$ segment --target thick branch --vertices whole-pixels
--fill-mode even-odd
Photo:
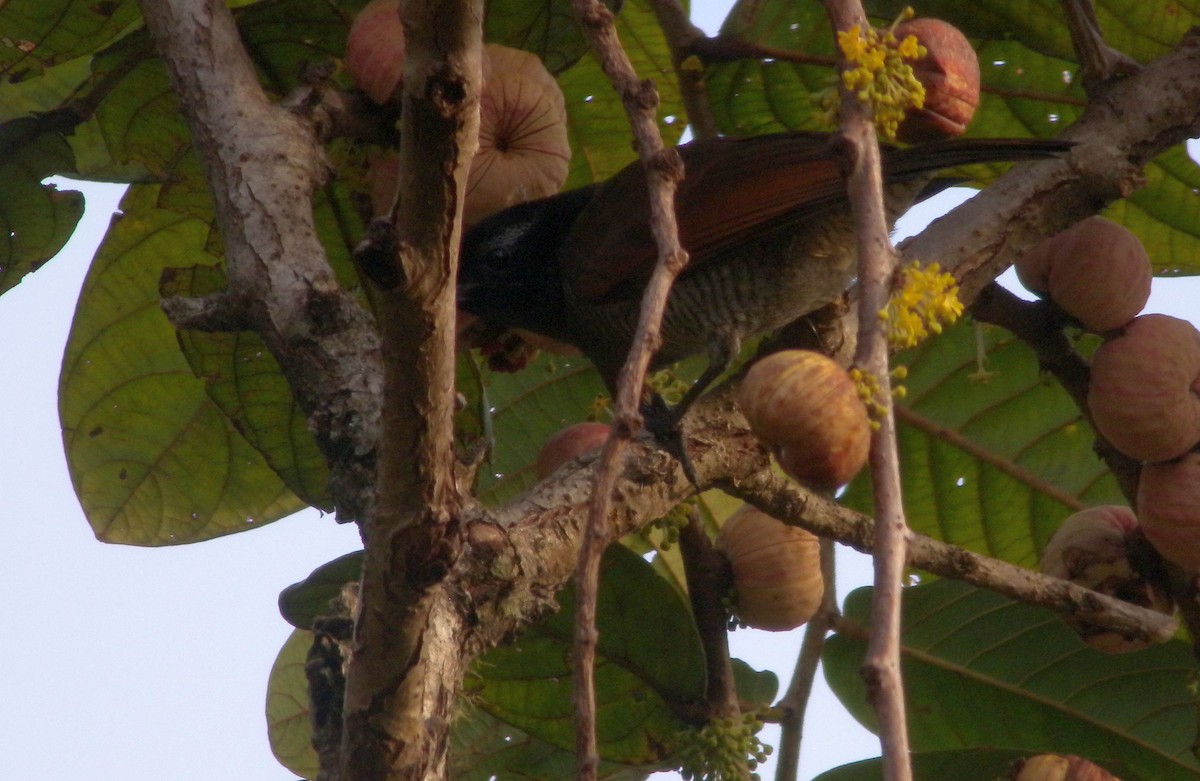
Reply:
[[[1061,136],[1078,144],[1065,159],[1022,164],[902,246],[906,259],[935,259],[945,268],[950,268],[961,283],[960,296],[967,305],[1026,249],[1039,240],[1060,231],[1118,199],[1129,196],[1142,182],[1141,168],[1155,156],[1200,133],[1200,30],[1192,29],[1173,52],[1108,87],[1103,101],[1091,103],[1080,119]]]
[[[365,518],[373,501],[374,448],[379,426],[380,378],[378,340],[369,315],[336,283],[313,225],[310,196],[326,179],[325,161],[311,128],[293,114],[270,103],[260,87],[227,5],[220,0],[166,0],[141,3],[146,23],[166,63],[212,195],[224,244],[230,296],[247,303],[244,313],[280,363],[332,470],[331,489],[341,520]]]
[[[380,287],[373,298],[382,338],[384,386],[376,511],[363,526],[365,557],[353,652],[347,668],[342,777],[344,781],[433,780],[447,778],[449,728],[470,655],[463,643],[470,613],[446,582],[463,545],[453,446],[453,410],[455,370],[455,287],[463,198],[469,165],[477,147],[482,56],[483,0],[412,0],[401,4],[406,50],[397,207],[392,257],[384,259],[395,272],[393,284]]]

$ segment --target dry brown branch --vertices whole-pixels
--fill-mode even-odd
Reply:
[[[808,624],[788,689],[776,706],[782,711],[781,728],[777,758],[775,781],[796,781],[798,777],[799,760],[807,708],[828,631],[839,612],[836,585],[835,549],[833,541],[823,537],[820,541],[820,565],[824,588],[820,608]]]
[[[659,250],[659,258],[643,299],[637,330],[628,358],[619,375],[614,423],[611,434],[602,451],[595,480],[587,532],[582,540],[577,576],[577,609],[574,651],[577,751],[580,781],[594,781],[598,764],[595,730],[594,658],[596,645],[595,606],[602,552],[613,537],[608,518],[624,449],[630,438],[642,427],[639,405],[647,367],[660,342],[659,330],[669,288],[687,262],[687,255],[680,245],[673,204],[675,187],[683,176],[683,165],[676,150],[664,147],[656,122],[657,92],[651,82],[639,80],[616,34],[611,12],[597,0],[573,0],[574,10],[603,69],[621,98],[634,133],[635,145],[646,172],[650,194],[650,226]]]
[[[1104,38],[1091,0],[1061,0],[1078,62],[1081,68],[1081,82],[1086,92],[1092,96],[1107,80],[1134,72],[1139,67],[1135,61],[1109,46]]]
[[[858,254],[858,298],[859,324],[855,363],[859,369],[876,379],[880,387],[876,400],[880,410],[869,453],[877,537],[874,558],[875,571],[871,636],[862,672],[867,684],[867,696],[876,711],[883,758],[883,774],[886,781],[910,781],[912,776],[909,755],[906,713],[900,667],[900,615],[902,580],[905,566],[907,526],[904,518],[894,420],[889,383],[888,349],[883,324],[876,314],[886,308],[897,257],[888,237],[889,225],[884,204],[880,154],[871,106],[843,87],[839,112],[841,132],[845,140],[847,188],[855,220]],[[869,23],[859,0],[826,0],[825,7],[835,32],[866,29]],[[843,63],[842,68],[858,67],[855,63]]]

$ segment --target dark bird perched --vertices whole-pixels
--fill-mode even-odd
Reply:
[[[690,261],[670,292],[662,324],[662,343],[651,364],[653,370],[707,349],[713,361],[698,390],[717,376],[737,352],[742,340],[774,329],[823,306],[842,294],[854,277],[857,257],[850,206],[828,134],[794,132],[746,138],[697,141],[678,147],[687,171],[677,191],[675,204],[682,246],[690,253]],[[578,347],[595,364],[611,389],[633,340],[642,295],[658,257],[650,229],[647,186],[641,164],[633,163],[605,182],[509,208],[473,226],[463,239],[458,285],[459,308],[492,325],[525,329]],[[1066,142],[1025,139],[966,139],[882,150],[888,222],[910,207],[939,170],[964,164],[1048,157],[1064,152]]]

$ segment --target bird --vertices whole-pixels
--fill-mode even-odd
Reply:
[[[770,332],[839,298],[855,278],[857,255],[851,209],[831,134],[795,131],[755,136],[695,140],[677,147],[686,172],[674,195],[680,242],[691,258],[671,288],[661,326],[661,344],[649,365],[652,371],[706,351],[710,365],[684,399],[692,400],[736,358],[743,340]],[[641,299],[659,255],[649,225],[649,198],[643,166],[636,160],[605,181],[510,207],[477,223],[465,232],[460,248],[458,309],[493,327],[521,329],[576,347],[593,362],[611,391],[633,341]],[[1064,153],[1069,142],[1033,139],[955,139],[908,147],[882,146],[885,203],[889,225],[927,190],[938,171],[965,164],[1052,157]]]

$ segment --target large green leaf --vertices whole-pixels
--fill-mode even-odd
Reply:
[[[72,234],[83,212],[83,195],[75,191],[60,191],[53,185],[42,185],[42,180],[51,174],[71,170],[73,163],[71,152],[64,139],[58,133],[40,132],[32,121],[17,121],[0,126],[0,236],[7,237],[0,245],[0,294],[15,286],[25,276],[56,255]]]
[[[484,34],[487,41],[527,50],[537,55],[552,73],[560,73],[576,63],[588,49],[588,44],[577,22],[569,0],[491,0],[487,3]],[[620,10],[623,0],[605,0],[604,4],[615,12]]]
[[[500,720],[463,698],[453,719],[450,737],[450,777],[456,781],[485,781],[498,777],[527,779],[531,781],[569,781],[577,776],[574,752],[541,741]],[[304,668],[313,637],[311,632],[298,629],[291,634],[280,650],[269,675],[266,706],[268,737],[272,752],[281,765],[302,778],[315,780],[319,765],[317,756],[311,745],[312,733],[309,710],[308,685]],[[647,770],[601,761],[597,778],[613,781],[638,781],[647,775]]]
[[[466,701],[453,724],[450,741],[451,777],[454,781],[488,781],[499,778],[528,779],[532,781],[569,781],[577,777],[577,762],[574,752],[539,740],[492,716],[482,709]],[[645,769],[602,761],[597,769],[597,778],[612,781],[639,781],[649,774]]]
[[[269,744],[276,759],[288,770],[305,779],[316,779],[319,768],[319,760],[311,744],[312,736],[307,678],[305,668],[308,652],[312,645],[313,635],[310,631],[297,629],[288,638],[280,650],[270,672],[267,685],[266,712]]]
[[[178,336],[181,349],[195,376],[201,379],[209,397],[292,491],[307,504],[331,511],[334,505],[328,490],[329,470],[308,428],[307,417],[297,404],[277,362],[260,336],[252,332],[203,333],[194,331],[181,331]],[[166,269],[160,289],[163,296],[205,296],[225,288],[225,276],[219,269],[208,265],[182,269]]]
[[[1098,762],[1126,781],[1193,781],[1200,777],[1200,764],[1190,750],[1197,734],[1197,712],[1192,686],[1196,665],[1186,642],[1175,640],[1147,650],[1114,656],[1087,648],[1054,614],[949,579],[905,589],[901,654],[912,748],[915,752],[952,751],[980,748],[1077,754]],[[854,716],[870,728],[875,721],[859,671],[869,633],[871,589],[858,589],[847,598],[843,625],[827,644],[823,662],[829,684]]]
[[[599,638],[595,675],[597,694],[597,733],[601,758],[630,765],[655,765],[666,759],[673,737],[684,725],[670,707],[695,702],[704,695],[705,671],[699,637],[684,599],[642,559],[620,545],[611,545],[605,555],[597,611]],[[523,634],[513,645],[495,649],[480,659],[466,685],[479,707],[498,718],[562,749],[574,747],[571,652],[575,604],[571,586],[560,592],[560,611]]]
[[[637,158],[632,146],[632,135],[621,101],[593,55],[588,53],[574,66],[557,77],[565,97],[572,154],[570,171],[564,190],[608,178]],[[655,19],[649,0],[627,0],[616,22],[618,34],[640,78],[655,80],[660,100],[657,119],[665,143],[672,144],[678,141],[687,123],[682,101],[672,69],[669,47]]]
[[[1016,760],[1027,756],[1026,752],[980,748],[973,748],[969,750],[915,753],[910,756],[914,778],[920,781],[987,781],[1004,778]],[[841,766],[821,774],[812,781],[883,781],[882,761],[878,759],[872,759]]]
[[[691,704],[704,697],[705,671],[700,640],[684,598],[638,555],[616,544],[604,554],[596,624],[600,634],[596,674],[600,752],[606,763],[603,775],[629,780],[645,774],[634,767],[662,765],[675,734],[685,726],[671,708]],[[454,774],[471,779],[486,778],[505,768],[532,779],[574,778],[571,650],[574,616],[573,588],[569,586],[559,594],[560,611],[522,634],[512,645],[494,649],[475,661],[452,733]],[[275,753],[286,766],[299,773],[308,759],[297,747],[306,744],[311,733],[307,720],[307,684],[302,675],[303,656],[292,644],[311,642],[308,632],[298,629],[282,650],[272,673],[268,699],[268,716]],[[280,594],[281,610],[293,625],[306,626],[325,609],[343,583],[356,577],[362,554],[352,553],[328,563]],[[778,682],[774,675],[738,665],[739,688],[754,702],[773,698]]]
[[[116,219],[85,280],[66,350],[60,382],[59,406],[69,470],[84,511],[97,536],[106,541],[150,546],[191,542],[247,529],[285,516],[302,506],[205,393],[204,383],[196,379],[180,352],[174,331],[159,307],[158,281],[164,267],[214,263],[218,260],[205,251],[210,229],[208,222],[154,208],[156,188],[134,186],[123,201],[124,214]]]
[[[15,82],[40,74],[43,69],[93,52],[120,34],[140,17],[136,0],[10,0],[0,5],[0,73],[5,81]]]
[[[1050,535],[1070,512],[1084,505],[1124,502],[1115,481],[1093,450],[1093,433],[1074,403],[1054,380],[1040,372],[1033,351],[1003,329],[963,322],[895,359],[908,368],[907,395],[897,407],[898,440],[906,515],[914,531],[1018,564],[1033,566]],[[864,474],[852,483],[842,501],[866,513],[872,509],[869,476]],[[985,365],[980,365],[976,338],[981,340]]]

